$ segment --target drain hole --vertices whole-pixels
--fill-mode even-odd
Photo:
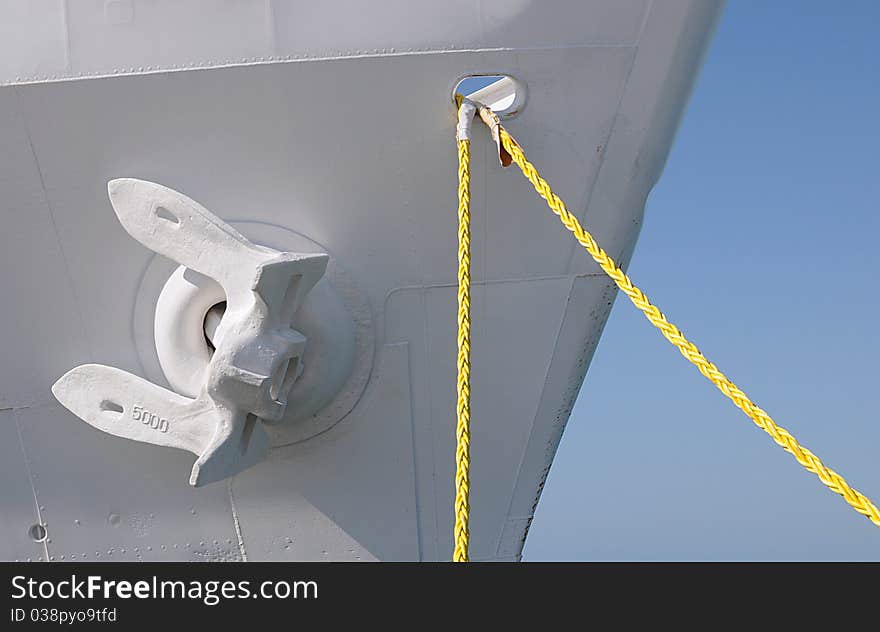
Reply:
[[[39,524],[33,524],[28,530],[28,534],[31,539],[36,542],[42,542],[46,539],[47,535],[47,530],[43,525]]]
[[[119,404],[115,402],[108,400],[103,400],[100,404],[100,408],[102,411],[115,413],[120,414],[124,412],[124,408]]]
[[[216,348],[214,342],[215,333],[226,311],[227,303],[223,301],[212,306],[205,315],[204,324],[204,334],[210,352],[213,354]]]
[[[509,117],[517,113],[525,102],[525,89],[519,82],[507,75],[474,75],[465,78],[458,82],[453,93],[453,98],[460,95],[488,106],[498,115]]]

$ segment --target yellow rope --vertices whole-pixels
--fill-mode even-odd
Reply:
[[[458,142],[459,176],[458,199],[458,270],[457,403],[456,451],[454,552],[453,562],[468,562],[469,530],[469,477],[470,431],[470,277],[471,270],[470,257],[470,140],[460,138]]]
[[[785,429],[777,425],[766,412],[757,406],[713,364],[707,360],[700,350],[684,336],[628,277],[566,208],[562,200],[554,194],[549,185],[526,158],[520,146],[500,124],[493,112],[481,107],[480,114],[515,163],[555,214],[604,271],[669,342],[727,397],[748,416],[780,446],[794,457],[804,468],[813,473],[830,489],[843,497],[856,511],[865,516],[875,525],[880,527],[880,512],[870,499],[851,487],[841,476],[823,464],[818,457],[804,447]],[[456,534],[459,527],[459,519],[463,517],[465,526],[467,519],[467,503],[456,503]],[[459,400],[459,437],[467,439],[466,430],[462,435],[461,400]],[[461,178],[468,179],[468,165],[458,171]],[[467,190],[467,182],[460,182],[460,201],[462,190]],[[463,343],[459,330],[459,349]],[[463,384],[460,373],[459,388]],[[458,155],[462,158],[461,144]],[[462,366],[460,354],[459,359],[460,370]],[[456,554],[459,548],[456,539]]]

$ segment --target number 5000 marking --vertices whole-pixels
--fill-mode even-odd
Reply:
[[[168,431],[169,424],[168,420],[146,410],[142,406],[136,405],[132,409],[132,418],[136,421],[140,421],[146,425],[163,433]]]

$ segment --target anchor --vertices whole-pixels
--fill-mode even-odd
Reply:
[[[54,384],[51,390],[60,403],[83,420],[101,431],[136,441],[186,450],[198,456],[191,470],[190,485],[201,486],[231,476],[265,459],[270,443],[263,424],[280,423],[287,407],[287,394],[301,372],[306,338],[292,327],[293,317],[309,291],[325,273],[329,255],[282,252],[255,244],[199,204],[176,191],[152,182],[125,178],[108,182],[109,199],[121,224],[131,236],[151,250],[217,282],[226,294],[226,308],[210,339],[214,348],[197,397],[186,397],[120,369],[98,364],[84,364],[71,369]]]

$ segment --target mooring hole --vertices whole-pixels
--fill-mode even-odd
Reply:
[[[471,75],[460,80],[453,91],[453,99],[459,95],[488,106],[499,116],[510,117],[516,114],[522,107],[525,101],[525,89],[522,84],[509,75]]]

